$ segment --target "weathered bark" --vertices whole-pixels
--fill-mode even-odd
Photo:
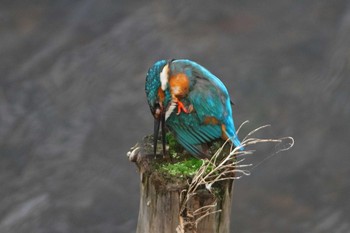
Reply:
[[[165,177],[154,168],[157,164],[165,162],[163,158],[154,158],[149,146],[142,143],[142,145],[136,145],[128,154],[130,161],[134,161],[139,169],[141,182],[140,187],[141,195],[137,229],[137,233],[207,233],[229,233],[233,185],[232,179],[216,183],[214,188],[209,192],[204,186],[199,188],[191,198],[184,204],[184,197],[188,188],[188,184],[189,180],[169,176]],[[202,214],[198,213],[200,208],[212,205],[214,207],[206,209]]]

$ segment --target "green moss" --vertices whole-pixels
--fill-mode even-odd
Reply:
[[[168,153],[172,159],[166,162],[164,161],[155,165],[154,168],[156,170],[162,175],[169,178],[173,177],[182,178],[191,178],[198,170],[202,165],[203,161],[194,157],[186,152],[183,148],[177,141],[174,136],[171,132],[166,132],[166,142],[168,146]],[[216,141],[212,142],[209,148],[208,153],[213,155],[223,144],[225,142],[221,140]]]
[[[198,170],[201,166],[203,162],[202,160],[192,157],[188,158],[188,159],[174,163],[170,163],[160,164],[158,168],[158,171],[166,175],[175,176],[180,178],[184,178],[193,176]]]
[[[168,147],[169,145],[169,149],[168,151],[169,155],[173,157],[174,158],[179,158],[180,154],[182,154],[184,150],[182,146],[178,143],[174,136],[171,132],[168,132],[166,135],[166,140]]]

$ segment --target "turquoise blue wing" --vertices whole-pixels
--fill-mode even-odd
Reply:
[[[215,83],[212,82],[212,79],[207,79],[196,75],[196,81],[193,89],[190,93],[188,97],[198,115],[200,122],[205,123],[207,117],[212,117],[218,120],[218,124],[216,125],[222,132],[222,125],[224,128],[226,135],[234,144],[237,147],[241,146],[241,143],[237,136],[232,115],[231,103],[230,98],[226,89],[223,85],[224,84],[220,85],[221,81],[216,78]]]
[[[232,114],[230,98],[226,88],[220,79],[219,79],[209,71],[202,66],[192,61],[182,59],[173,61],[170,68],[172,73],[184,73],[190,80],[190,91],[188,97],[190,103],[194,106],[197,113],[201,121],[207,116],[211,116],[215,117],[224,124],[226,118],[232,118]]]
[[[194,83],[193,89],[190,93],[189,97],[195,109],[197,108],[198,115],[201,121],[204,122],[206,116],[212,116],[219,120],[220,124],[224,125],[225,129],[225,133],[229,139],[233,142],[236,147],[240,147],[242,151],[244,149],[241,145],[241,143],[236,133],[234,122],[232,115],[231,101],[229,95],[225,86],[219,79],[204,68],[197,64],[193,70],[190,77],[195,80]]]
[[[232,114],[231,104],[229,95],[225,86],[219,79],[206,69],[198,64],[189,60],[176,60],[171,63],[171,69],[172,73],[185,73],[187,77],[189,77],[191,83],[190,87],[190,91],[187,97],[181,100],[187,105],[193,104],[194,112],[190,114],[181,113],[180,115],[172,114],[168,121],[169,126],[176,135],[178,140],[185,148],[187,150],[193,154],[200,154],[201,150],[197,149],[199,144],[215,140],[222,136],[222,125],[225,125],[227,136],[234,142],[235,146],[240,146],[240,142],[236,134],[233,121]],[[209,117],[214,118],[217,120],[216,124],[211,123],[206,125],[206,119]]]
[[[167,119],[167,124],[170,129],[174,134],[179,143],[189,152],[194,155],[196,155],[201,158],[207,157],[209,156],[202,152],[200,145],[214,140],[220,138],[221,134],[221,129],[215,125],[205,125],[200,122],[196,113],[185,114],[181,113],[180,115],[173,114]]]

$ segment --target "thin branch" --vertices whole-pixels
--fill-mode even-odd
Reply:
[[[271,125],[265,125],[255,129],[248,133],[246,137],[243,140],[240,147],[231,148],[229,154],[223,158],[220,156],[225,146],[229,141],[228,139],[215,153],[210,160],[203,160],[202,164],[192,179],[187,190],[183,190],[180,196],[181,200],[180,213],[186,210],[186,207],[192,197],[196,195],[199,187],[204,185],[210,193],[212,185],[218,182],[229,180],[241,179],[244,176],[250,175],[250,170],[244,168],[252,167],[253,164],[244,164],[245,158],[240,157],[253,154],[256,150],[240,150],[240,148],[247,148],[248,146],[260,143],[276,143],[279,145],[286,140],[292,141],[283,148],[279,149],[275,154],[288,150],[294,145],[294,139],[291,137],[285,137],[277,139],[263,139],[252,137],[251,136],[258,131]],[[216,203],[205,206],[193,211],[194,222],[196,226],[201,220],[210,215],[220,212],[222,210],[211,210],[217,208],[217,203]],[[244,121],[236,132],[237,132],[249,121]]]

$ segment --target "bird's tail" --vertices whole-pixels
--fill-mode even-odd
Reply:
[[[241,143],[236,133],[234,133],[234,135],[230,138],[233,143],[235,147],[239,147],[239,148],[241,151],[245,149],[244,148]]]
[[[237,135],[235,128],[233,124],[233,121],[231,125],[230,123],[230,127],[227,127],[226,125],[226,134],[230,140],[231,140],[235,147],[238,147],[241,151],[245,149],[244,148],[241,143]]]

